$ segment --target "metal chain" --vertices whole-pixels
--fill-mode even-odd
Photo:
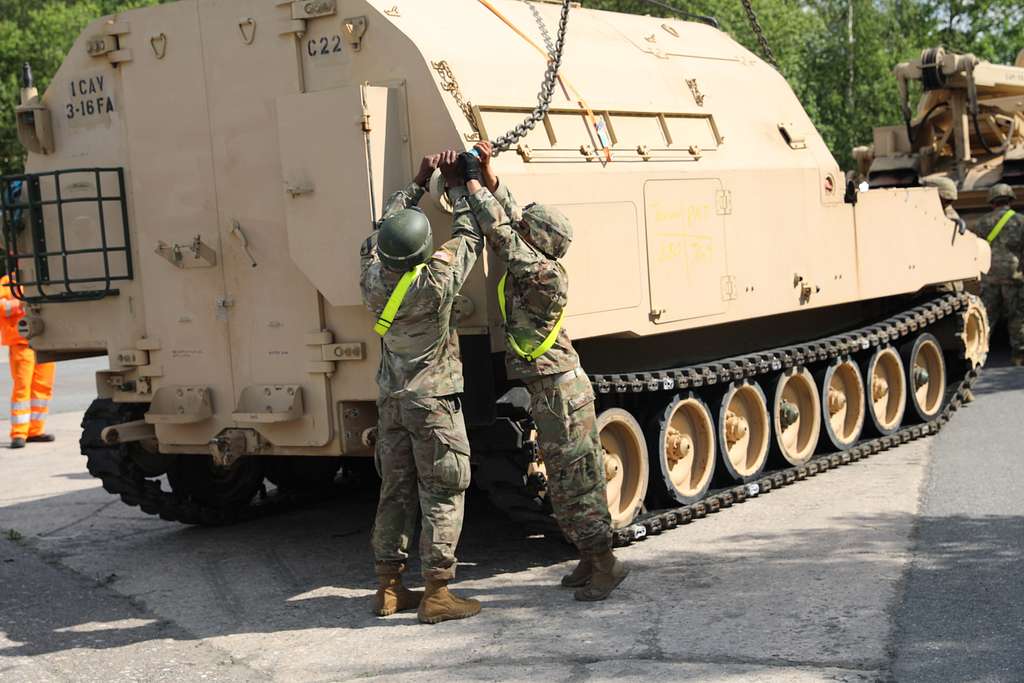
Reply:
[[[549,110],[562,60],[567,31],[571,0],[563,0],[557,39],[554,49],[551,53],[544,79],[538,98],[538,106],[525,120],[510,131],[492,142],[494,156],[510,149],[524,137],[542,120]]]
[[[479,125],[476,119],[472,103],[465,100],[457,80],[449,64],[444,60],[437,62],[431,62],[432,66],[439,76],[442,90],[452,95],[460,109],[466,117],[474,130],[479,132]]]
[[[555,46],[545,21],[534,3],[529,0],[522,0],[522,2],[528,6],[535,19],[542,37],[545,47],[549,54],[549,58],[555,51]]]
[[[753,8],[750,0],[740,0],[745,10],[752,29],[764,55],[765,60],[775,68],[781,71],[778,63],[775,58],[762,27]]]

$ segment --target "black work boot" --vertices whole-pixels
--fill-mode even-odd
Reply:
[[[612,551],[610,549],[591,556],[591,561],[593,565],[593,573],[589,584],[577,590],[574,595],[575,599],[579,601],[600,601],[606,599],[611,593],[629,574],[629,570],[627,566],[616,558]]]
[[[26,444],[26,439],[19,437],[12,439],[9,448],[12,449],[20,449],[24,448]]]
[[[55,441],[55,436],[52,434],[42,434],[34,436],[29,436],[27,440],[28,443],[49,443]]]

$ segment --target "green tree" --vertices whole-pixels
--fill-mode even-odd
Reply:
[[[0,99],[0,174],[19,172],[24,165],[24,152],[17,138],[14,123],[14,110],[20,100],[20,75],[23,62],[31,62],[39,91],[43,91],[61,64],[68,50],[87,24],[98,17],[138,6],[156,4],[158,0],[47,0],[43,2],[32,0],[0,0]]]

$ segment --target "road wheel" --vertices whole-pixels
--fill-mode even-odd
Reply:
[[[651,487],[652,498],[656,505],[688,505],[702,499],[708,490],[714,474],[716,448],[714,422],[707,405],[693,394],[674,396],[663,409],[653,417],[649,427],[649,454],[652,461],[651,470],[659,476]]]
[[[649,469],[646,442],[641,428],[637,421],[628,411],[618,408],[612,408],[602,412],[598,418],[598,429],[601,444],[604,450],[604,463],[606,472],[608,505],[614,527],[619,528],[629,525],[640,511],[648,489]]]
[[[942,408],[946,385],[946,370],[942,349],[935,336],[925,333],[916,338],[913,343],[903,347],[902,354],[906,367],[909,390],[909,403],[914,417],[919,421],[926,422],[936,417]]]
[[[781,374],[776,381],[772,411],[775,450],[788,465],[802,465],[812,458],[817,447],[821,431],[822,413],[818,392],[813,376],[804,368],[794,368]]]
[[[865,389],[857,363],[851,359],[845,359],[830,365],[819,373],[824,429],[822,433],[822,445],[831,450],[845,450],[856,444],[863,430],[865,419]]]
[[[770,446],[770,421],[765,394],[757,383],[745,381],[730,385],[721,398],[717,416],[717,441],[722,463],[729,478],[745,482],[755,479],[760,475],[766,464]]]
[[[885,436],[896,432],[901,426],[905,412],[907,396],[904,367],[900,356],[892,347],[884,347],[875,351],[867,364],[866,373],[867,407],[870,420],[868,424],[874,434]]]

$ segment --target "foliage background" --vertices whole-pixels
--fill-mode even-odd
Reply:
[[[752,0],[780,66],[841,164],[848,166],[851,147],[869,140],[872,126],[898,122],[896,90],[889,73],[895,64],[918,55],[922,48],[943,45],[958,52],[972,52],[994,62],[1012,63],[1024,45],[1024,2],[1020,0]],[[44,90],[67,50],[88,21],[96,17],[130,7],[157,4],[159,0],[0,0],[0,174],[19,171],[24,160],[15,134],[13,110],[18,101],[21,64],[28,59],[32,63],[40,91]],[[688,12],[714,16],[732,36],[757,53],[756,41],[739,0],[664,0]],[[584,7],[667,16],[664,10],[644,0],[581,0]]]

